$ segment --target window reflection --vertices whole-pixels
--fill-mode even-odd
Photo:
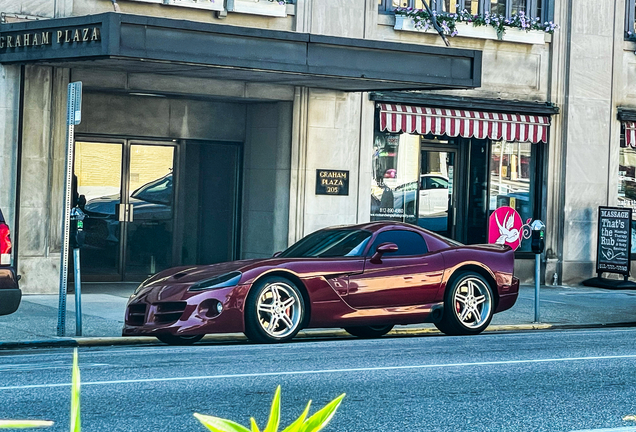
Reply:
[[[533,217],[533,201],[531,197],[531,169],[532,143],[497,141],[491,143],[490,182],[490,203],[489,208],[491,212],[500,207],[507,206],[514,208],[520,215],[523,222]],[[529,250],[530,242],[523,242],[520,250]]]
[[[390,220],[413,223],[417,221],[415,192],[418,187],[418,160],[412,156],[419,150],[419,136],[404,134],[399,135],[387,134],[379,134],[375,136],[373,159],[373,177],[371,195],[371,220]]]

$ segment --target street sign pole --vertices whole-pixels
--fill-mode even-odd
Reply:
[[[61,259],[60,272],[59,297],[57,332],[57,336],[65,336],[66,326],[66,307],[68,268],[69,240],[70,228],[70,215],[72,203],[73,162],[74,150],[74,130],[75,126],[80,124],[81,120],[81,108],[82,86],[82,82],[74,82],[68,84],[67,117],[67,133],[65,195],[63,214]]]

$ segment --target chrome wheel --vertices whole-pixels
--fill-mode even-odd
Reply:
[[[290,284],[280,281],[266,285],[263,290],[259,293],[256,303],[257,321],[263,331],[269,336],[276,339],[282,339],[294,334],[297,330],[300,324],[302,317],[302,310],[303,304],[296,290]]]
[[[470,329],[475,329],[480,327],[491,317],[492,299],[490,290],[487,285],[481,278],[467,277],[462,280],[453,294],[453,309],[456,316],[463,326]]]

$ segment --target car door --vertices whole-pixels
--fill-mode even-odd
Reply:
[[[409,306],[433,303],[438,301],[437,296],[442,279],[444,268],[444,263],[442,255],[438,253],[429,253],[426,243],[422,235],[417,231],[405,229],[395,229],[381,232],[376,235],[365,259],[364,273],[350,276],[347,301],[350,306],[357,308],[376,308]],[[399,247],[396,252],[383,254],[380,262],[372,262],[371,258],[376,250],[377,246],[384,243],[394,243]]]

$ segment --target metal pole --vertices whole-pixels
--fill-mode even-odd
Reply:
[[[535,254],[535,309],[534,322],[539,324],[540,320],[540,254]]]
[[[82,322],[81,299],[81,283],[80,260],[80,248],[73,248],[74,266],[74,275],[75,297],[76,328],[76,336],[82,336]]]
[[[74,143],[75,111],[76,89],[72,82],[68,88],[67,115],[67,133],[65,195],[63,215],[62,240],[60,274],[58,315],[57,332],[57,336],[65,336],[66,318],[67,278],[68,274],[68,261],[69,241],[71,202],[73,166]]]

